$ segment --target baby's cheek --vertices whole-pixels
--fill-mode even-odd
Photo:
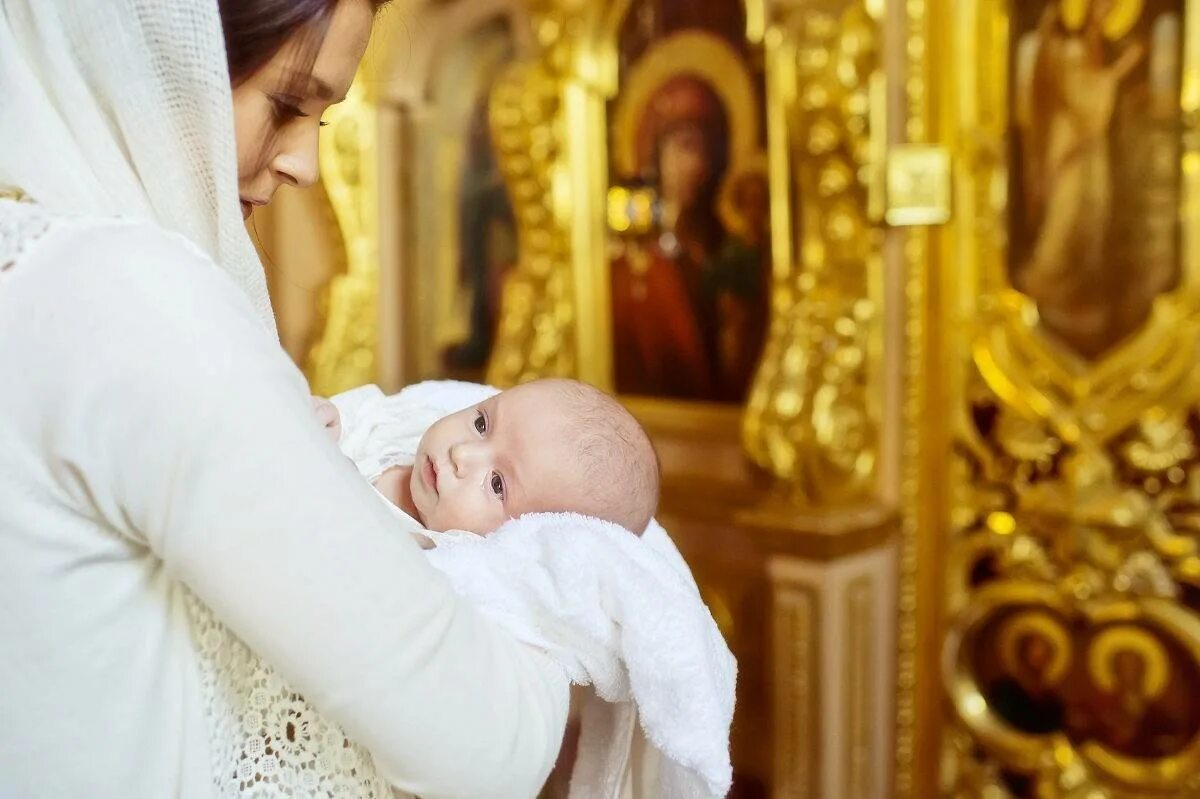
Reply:
[[[480,502],[475,497],[462,497],[456,502],[453,498],[443,497],[439,503],[440,516],[437,529],[443,531],[452,529],[481,534],[487,534],[500,527],[507,518],[497,503]]]

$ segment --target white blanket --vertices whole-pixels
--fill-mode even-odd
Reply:
[[[580,746],[571,781],[571,799],[645,794],[666,799],[725,796],[730,786],[729,731],[733,713],[736,664],[698,590],[690,570],[664,530],[654,521],[641,538],[616,525],[575,514],[532,514],[511,521],[487,537],[454,532],[429,534],[438,546],[428,552],[431,562],[449,577],[457,592],[508,627],[517,638],[550,654],[575,683],[595,690],[582,709]],[[422,431],[436,419],[482,400],[495,390],[469,383],[421,383],[388,398],[372,386],[333,398],[343,413],[342,447],[368,478],[414,452]],[[639,749],[647,741],[653,748],[653,765]],[[630,769],[637,769],[639,787],[630,790]]]

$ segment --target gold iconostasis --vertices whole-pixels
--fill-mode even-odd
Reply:
[[[733,739],[734,797],[1200,797],[1200,44],[1200,2],[1182,0],[407,0],[388,9],[351,97],[327,118],[319,188],[285,195],[253,227],[266,261],[284,343],[321,394],[375,381],[388,390],[429,378],[481,380],[504,386],[545,375],[575,376],[615,392],[651,431],[664,466],[661,520],[676,539],[740,664]]]

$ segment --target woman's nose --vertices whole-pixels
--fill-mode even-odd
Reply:
[[[278,152],[272,163],[272,169],[281,182],[300,187],[308,187],[314,185],[319,176],[317,126],[298,126],[297,130],[285,133]]]

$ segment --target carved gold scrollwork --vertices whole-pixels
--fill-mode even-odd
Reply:
[[[1190,778],[1200,763],[1200,706],[1183,701],[1179,712],[1196,714],[1197,726],[1188,742],[1135,756],[1089,739],[1077,729],[1115,723],[1093,719],[1051,742],[1031,740],[995,721],[991,698],[962,687],[963,679],[976,680],[978,664],[970,663],[987,643],[963,632],[1001,604],[1028,601],[1029,606],[1052,610],[1078,627],[1118,621],[1130,624],[1127,640],[1145,640],[1144,627],[1173,642],[1169,650],[1146,644],[1146,680],[1165,668],[1200,680],[1200,624],[1194,609],[1200,550],[1200,463],[1195,441],[1200,417],[1182,398],[1195,397],[1194,356],[1198,349],[1190,318],[1172,324],[1175,341],[1161,341],[1161,358],[1151,349],[1136,350],[1123,379],[1100,368],[1056,383],[1056,369],[1070,370],[1036,350],[1023,350],[994,326],[976,349],[976,373],[956,461],[962,465],[946,596],[955,626],[947,638],[945,670],[957,715],[989,754],[1004,766],[1057,786],[1076,778],[1081,787],[1124,785],[1138,791],[1176,792],[1200,789]],[[1105,634],[1097,634],[1090,653],[1095,686],[1091,696],[1074,700],[1076,715],[1096,712],[1111,680],[1098,665],[1108,663]],[[1147,711],[1130,711],[1121,723],[1134,730]],[[1144,370],[1147,377],[1130,390],[1129,371]],[[1018,352],[1038,352],[1038,357],[1021,361]],[[1186,735],[1161,729],[1158,738]]]
[[[538,53],[531,59],[512,65],[498,80],[491,93],[489,116],[499,163],[510,193],[518,228],[519,260],[503,291],[501,319],[487,374],[488,382],[504,386],[543,376],[573,376],[604,386],[612,383],[608,349],[607,288],[604,284],[603,254],[605,162],[604,98],[615,82],[615,68],[604,40],[613,19],[619,19],[627,4],[622,1],[609,6],[554,0],[536,0],[528,4]]]
[[[489,383],[508,386],[538,376],[575,375],[572,282],[568,227],[555,205],[555,161],[560,152],[556,140],[561,134],[561,79],[556,80],[547,62],[515,64],[499,78],[490,96],[490,119],[500,164],[512,198],[520,242],[519,261],[503,292],[503,314],[488,371]]]
[[[325,397],[375,380],[379,333],[379,216],[377,182],[377,111],[374,99],[367,94],[368,81],[356,80],[345,102],[327,112],[330,126],[320,140],[321,178],[330,199],[345,246],[347,271],[333,279],[326,298],[325,325],[320,338],[314,345],[304,366],[314,392]]]
[[[864,2],[834,2],[768,7],[764,33],[767,67],[775,275],[773,315],[762,362],[749,396],[743,432],[746,449],[756,462],[787,483],[803,500],[825,503],[860,499],[872,494],[877,462],[880,297],[877,285],[883,234],[868,221],[867,184],[872,178],[871,84],[879,75],[878,23]]]

